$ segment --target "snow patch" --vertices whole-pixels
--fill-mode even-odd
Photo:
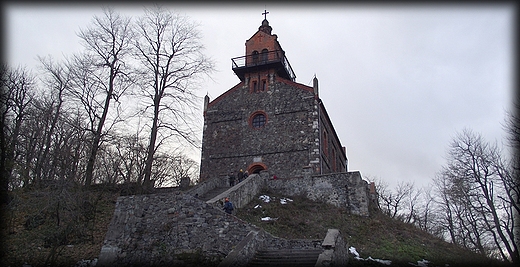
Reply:
[[[424,259],[420,261],[417,261],[417,264],[409,263],[410,265],[422,267],[428,267],[428,265],[429,261]]]
[[[260,219],[262,220],[260,221],[275,221],[279,218],[264,217]]]
[[[349,249],[349,252],[354,255],[355,255],[356,258],[359,258],[359,254],[354,247],[351,246]]]
[[[258,198],[260,199],[266,203],[268,203],[272,200],[271,199],[268,195],[262,195]]]
[[[287,202],[291,202],[294,200],[287,198],[282,198],[281,200],[280,198],[280,203],[283,205],[287,204]]]
[[[354,258],[357,260],[362,260],[366,261],[368,260],[377,262],[383,264],[387,265],[391,265],[391,261],[389,260],[374,259],[371,257],[370,256],[366,259],[360,257],[358,252],[356,251],[355,247],[351,247],[353,246],[349,247],[349,252],[355,256]]]
[[[369,260],[381,263],[381,264],[390,265],[391,265],[391,261],[389,260],[373,259],[373,258],[369,256],[366,260]]]

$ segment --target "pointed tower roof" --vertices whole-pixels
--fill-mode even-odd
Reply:
[[[246,40],[246,51],[245,56],[232,58],[232,68],[236,75],[243,81],[247,73],[251,73],[263,70],[272,69],[280,77],[294,81],[296,77],[285,55],[285,51],[281,47],[277,39],[277,35],[272,33],[272,28],[265,17],[257,31],[250,39]],[[266,16],[267,12],[261,13]]]
[[[268,19],[264,19],[262,22],[261,26],[259,27],[259,31],[261,31],[266,33],[270,35],[271,35],[272,29],[273,28],[269,26],[269,22],[266,20]]]

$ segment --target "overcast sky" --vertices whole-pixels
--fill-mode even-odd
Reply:
[[[267,2],[267,4],[214,4],[182,5],[178,3],[166,6],[199,22],[207,54],[215,61],[217,70],[198,92],[201,97],[208,94],[212,100],[240,82],[231,69],[231,58],[245,55],[245,43],[258,29],[263,19],[262,11],[268,10],[267,18],[295,73],[297,82],[311,86],[314,75],[318,77],[320,94],[342,144],[346,147],[350,170],[358,170],[366,177],[377,177],[393,186],[399,181],[415,181],[418,186],[426,186],[445,163],[444,157],[449,144],[457,132],[468,128],[480,133],[488,140],[502,142],[505,136],[502,126],[506,110],[510,109],[514,85],[514,40],[515,10],[513,5],[411,5],[281,4]],[[94,15],[102,15],[101,5],[20,5],[4,3],[5,58],[11,66],[23,65],[36,70],[38,56],[51,56],[58,60],[82,50],[76,32],[90,24]],[[138,3],[131,5],[113,6],[117,12],[135,17],[142,14],[142,6]]]

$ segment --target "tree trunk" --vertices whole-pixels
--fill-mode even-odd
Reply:
[[[149,144],[148,148],[147,157],[144,173],[143,189],[147,192],[151,190],[153,186],[151,183],[151,176],[153,160],[155,152],[155,145],[157,136],[158,128],[158,121],[159,111],[160,97],[156,96],[154,100],[154,114],[151,131]]]
[[[94,139],[91,147],[91,151],[88,162],[86,171],[85,182],[85,186],[90,186],[92,182],[93,178],[93,174],[94,166],[98,150],[99,150],[101,139],[103,127],[107,117],[110,105],[110,101],[112,97],[114,89],[114,85],[115,73],[116,71],[113,65],[111,65],[111,69],[109,81],[108,90],[106,95],[105,100],[102,116],[101,116],[96,130],[94,134]]]

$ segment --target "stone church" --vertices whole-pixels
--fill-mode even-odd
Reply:
[[[204,102],[204,121],[200,177],[200,181],[234,172],[235,174],[241,169],[250,173],[257,173],[266,169],[271,176],[275,175],[279,178],[301,177],[303,168],[311,171],[312,175],[346,172],[348,163],[345,147],[341,144],[323,103],[319,97],[318,80],[314,78],[312,87],[296,82],[296,77],[282,48],[268,21],[264,19],[257,31],[245,44],[245,56],[232,58],[232,69],[239,79],[239,83],[212,101],[206,96]]]

